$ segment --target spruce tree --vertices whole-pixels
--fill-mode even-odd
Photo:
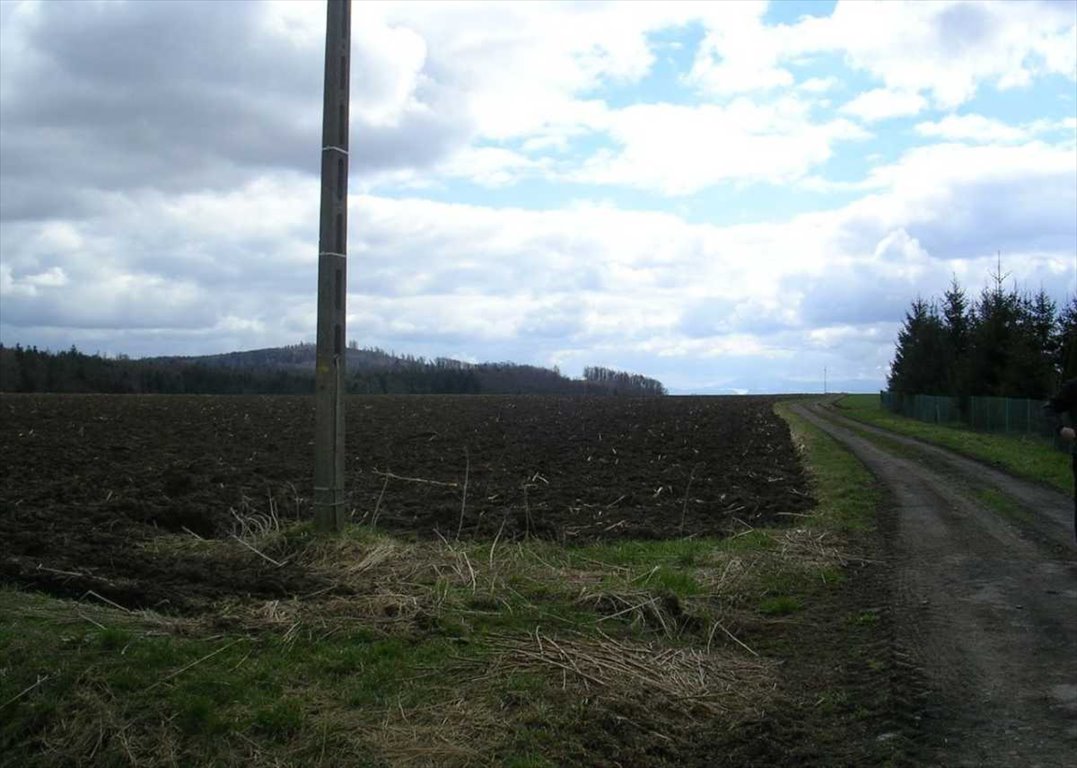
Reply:
[[[944,329],[936,307],[917,297],[907,314],[902,328],[899,332],[897,348],[888,381],[889,388],[893,391],[909,394],[938,394],[944,389],[945,373],[943,350],[944,342]]]
[[[964,290],[953,276],[950,286],[943,296],[942,309],[942,317],[944,326],[945,372],[945,393],[956,397],[966,390],[968,357],[972,319],[968,299]]]
[[[1061,381],[1077,378],[1077,295],[1074,295],[1058,315],[1057,330],[1058,341],[1055,356],[1055,365],[1060,375]]]
[[[993,286],[984,288],[975,307],[969,358],[969,394],[981,396],[1007,396],[1007,371],[1013,360],[1016,327],[1019,311],[1019,299],[1015,292],[1008,292],[1003,288],[1006,277],[999,268],[992,277]]]

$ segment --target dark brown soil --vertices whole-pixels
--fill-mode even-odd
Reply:
[[[772,398],[407,397],[354,397],[348,400],[348,483],[351,514],[388,531],[421,537],[461,535],[466,538],[539,536],[569,543],[616,538],[664,538],[685,535],[720,535],[744,523],[772,522],[811,506],[807,485],[784,423],[771,413]],[[226,595],[287,596],[317,591],[325,585],[297,567],[275,568],[255,558],[238,559],[220,572],[135,546],[168,532],[220,538],[236,532],[236,515],[266,514],[272,509],[282,520],[310,517],[313,399],[301,397],[3,395],[0,404],[0,579],[76,597],[91,589],[125,606],[185,610],[191,603]]]

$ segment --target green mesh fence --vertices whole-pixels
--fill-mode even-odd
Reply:
[[[1049,438],[1053,436],[1052,422],[1043,409],[1044,401],[1024,399],[993,397],[972,397],[958,398],[945,396],[913,395],[883,391],[880,395],[882,406],[887,410],[917,420],[939,424],[961,425],[985,432],[1040,435]]]

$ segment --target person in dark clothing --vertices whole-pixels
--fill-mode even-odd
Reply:
[[[1077,379],[1070,379],[1063,384],[1059,391],[1047,404],[1046,409],[1053,421],[1056,434],[1070,446],[1074,479],[1074,499],[1075,503],[1074,524],[1075,539],[1077,539],[1077,442],[1075,442],[1077,422]],[[1063,414],[1068,414],[1069,425],[1064,425],[1062,418]]]

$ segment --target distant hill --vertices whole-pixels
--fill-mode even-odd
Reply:
[[[0,391],[231,394],[299,394],[313,392],[315,345],[304,344],[203,356],[145,358],[136,360],[86,355],[75,348],[57,353],[22,347],[0,347]],[[558,394],[659,396],[667,393],[665,387],[655,379],[601,367],[586,367],[583,379],[570,379],[556,370],[507,362],[473,364],[453,359],[400,356],[376,348],[362,349],[352,346],[346,352],[348,393],[357,394]]]
[[[198,364],[210,366],[271,370],[314,370],[316,355],[316,346],[310,342],[293,345],[201,356],[177,356],[144,358],[143,361],[170,364]],[[346,351],[347,370],[352,372],[376,370],[390,370],[415,362],[414,358],[400,357],[376,348],[363,349],[350,346]]]

